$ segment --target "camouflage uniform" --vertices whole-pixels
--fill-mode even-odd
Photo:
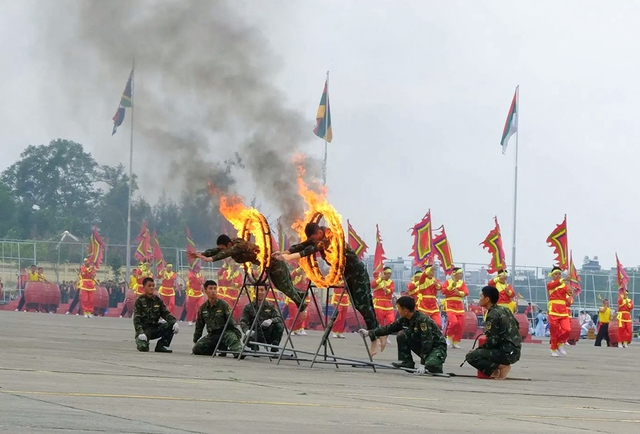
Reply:
[[[144,294],[136,299],[133,310],[133,323],[135,331],[136,344],[138,351],[149,352],[149,341],[155,339],[160,338],[156,345],[156,351],[160,347],[169,347],[173,337],[173,326],[176,322],[176,318],[172,316],[159,296],[155,295],[150,297]],[[144,341],[137,338],[141,334],[145,334],[148,340]],[[167,322],[163,323],[157,322],[162,318]]]
[[[214,262],[230,257],[236,262],[240,264],[248,262],[259,266],[257,256],[259,252],[259,247],[240,238],[232,239],[232,247],[223,250],[219,248],[209,249],[203,252],[203,256],[212,258]],[[291,280],[289,269],[284,261],[271,258],[270,266],[267,270],[267,274],[274,287],[294,301],[295,305],[299,307],[303,304],[303,297],[295,288]]]
[[[267,301],[263,302],[261,310],[259,302],[255,301],[245,305],[243,310],[240,324],[242,329],[245,334],[251,327],[256,317],[256,312],[259,311],[256,330],[257,338],[251,340],[277,346],[279,346],[284,330],[283,321],[277,308]],[[269,319],[273,320],[269,327],[262,327],[261,323]]]
[[[371,291],[370,280],[366,267],[352,248],[345,244],[345,267],[343,276],[348,292],[355,307],[362,316],[366,324],[366,328],[370,330],[374,329],[379,326],[375,313]],[[289,250],[290,253],[300,253],[301,258],[319,253],[326,262],[326,258],[323,246],[327,242],[322,242],[316,243],[311,240],[307,240],[302,243],[291,246]]]
[[[521,338],[519,328],[519,324],[509,309],[502,306],[494,305],[487,311],[485,322],[486,326],[485,330],[486,342],[467,354],[466,359],[469,364],[489,376],[497,369],[500,364],[505,365],[510,365],[517,362],[520,358],[521,348]]]
[[[198,312],[193,339],[194,345],[192,352],[195,355],[212,355],[219,340],[221,340],[219,350],[240,351],[241,347],[240,341],[241,335],[234,320],[231,316],[229,305],[223,300],[217,299],[213,304],[208,300],[201,305]],[[223,335],[222,332],[228,319],[229,319],[229,325]],[[207,329],[207,335],[201,338],[205,325]]]
[[[369,335],[374,339],[397,332],[398,358],[400,363],[394,364],[395,366],[411,368],[415,367],[411,351],[420,356],[420,364],[423,364],[430,373],[442,373],[447,354],[447,348],[446,341],[439,328],[430,316],[424,314],[416,310],[410,319],[399,318],[392,323],[386,326],[377,328],[373,330],[369,330]]]

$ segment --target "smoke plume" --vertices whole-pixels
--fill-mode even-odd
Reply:
[[[291,162],[292,158],[310,138],[310,119],[283,105],[285,100],[273,84],[275,58],[258,29],[252,28],[234,8],[244,3],[231,0],[137,0],[58,0],[37,3],[41,30],[41,49],[48,61],[47,68],[60,95],[75,96],[70,104],[78,113],[88,111],[96,104],[108,104],[115,112],[119,95],[104,91],[103,82],[123,89],[135,57],[134,101],[136,162],[145,161],[144,170],[153,170],[162,188],[181,187],[204,188],[208,179],[216,179],[216,172],[222,170],[221,161],[240,155],[244,169],[234,175],[249,174],[261,196],[279,208],[287,220],[291,221],[302,212],[303,202],[297,193],[296,168]],[[307,159],[307,173],[312,177],[317,176],[320,163]],[[126,149],[118,149],[123,163],[128,164]],[[141,172],[140,164],[134,164],[134,172]]]

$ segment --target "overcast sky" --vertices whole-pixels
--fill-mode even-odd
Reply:
[[[637,102],[640,91],[636,43],[640,38],[640,4],[628,2],[564,1],[335,1],[317,2],[238,2],[239,11],[265,38],[277,69],[274,82],[286,99],[285,104],[300,111],[309,119],[309,152],[322,156],[322,144],[311,132],[327,69],[330,73],[330,94],[334,141],[329,146],[328,183],[331,202],[367,241],[373,254],[375,226],[378,222],[388,257],[407,256],[413,243],[408,230],[431,208],[435,228],[445,223],[455,262],[489,262],[489,255],[478,245],[493,226],[493,215],[499,216],[507,260],[511,262],[514,136],[504,157],[498,144],[516,84],[521,86],[517,264],[549,266],[554,256],[544,240],[567,213],[570,246],[579,265],[585,255],[598,255],[603,265],[612,267],[616,250],[625,266],[640,264],[640,223],[636,201],[640,127]],[[2,170],[15,161],[27,145],[44,143],[59,137],[82,142],[102,164],[127,163],[128,129],[111,138],[112,117],[129,72],[126,68],[107,82],[78,83],[83,92],[67,95],[68,101],[49,97],[57,84],[47,72],[53,57],[41,55],[39,25],[33,11],[45,1],[5,0],[0,3],[0,37],[5,68],[0,68]],[[77,106],[72,118],[66,108],[70,103]],[[157,194],[146,180],[149,196]]]

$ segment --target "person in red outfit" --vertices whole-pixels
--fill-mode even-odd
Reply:
[[[435,276],[433,266],[428,264],[420,274],[415,284],[411,282],[408,286],[409,293],[416,301],[416,309],[421,312],[431,317],[440,329],[442,322],[440,312],[436,298],[438,291],[441,290],[441,285]]]
[[[380,326],[385,326],[395,322],[395,317],[393,300],[395,289],[395,284],[391,278],[392,270],[390,267],[384,267],[383,272],[379,274],[375,280],[371,283],[371,287],[373,290],[373,302],[376,316]]]
[[[174,288],[177,275],[173,270],[172,264],[167,264],[165,268],[160,275],[162,280],[161,285],[158,292],[160,297],[170,313],[174,316],[175,302],[175,292]]]
[[[348,292],[343,288],[334,288],[331,300],[333,307],[339,311],[332,329],[333,333],[332,337],[342,339],[346,338],[343,334],[345,330],[348,311],[350,304],[350,300]]]
[[[496,277],[488,281],[488,286],[492,286],[498,289],[499,293],[499,299],[497,304],[506,308],[510,309],[514,314],[514,302],[516,294],[511,284],[507,283],[508,274],[507,270],[499,269]]]
[[[632,339],[632,317],[631,312],[634,307],[634,303],[628,296],[628,292],[622,287],[618,300],[618,312],[617,316],[618,324],[618,348],[626,348]]]
[[[205,301],[205,296],[203,292],[203,288],[204,278],[200,272],[195,272],[189,269],[187,281],[187,292],[186,290],[187,298],[186,304],[187,314],[187,320],[189,325],[193,325],[200,307]]]
[[[569,277],[562,278],[562,271],[559,267],[554,266],[550,274],[552,279],[547,285],[548,299],[548,317],[550,333],[550,348],[552,357],[566,356],[567,354],[563,347],[569,336],[571,329],[571,315],[568,306],[569,298],[572,294]]]
[[[79,285],[81,305],[85,317],[89,318],[93,317],[94,303],[94,296],[96,289],[96,281],[95,283],[96,272],[94,267],[86,258],[84,263],[80,269],[80,280]]]
[[[442,287],[441,291],[444,296],[443,306],[447,316],[447,323],[446,334],[447,346],[460,349],[459,344],[461,340],[464,328],[465,316],[465,312],[463,300],[469,293],[466,284],[463,280],[463,272],[461,268],[455,267],[453,270],[452,277],[446,281]]]

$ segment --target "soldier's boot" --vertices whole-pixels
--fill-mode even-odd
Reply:
[[[136,339],[136,342],[137,350],[141,352],[148,352],[149,350],[149,345],[148,341],[144,341],[142,340]]]
[[[173,352],[170,348],[163,345],[162,345],[161,341],[159,341],[156,346],[154,351],[160,353],[171,353]]]
[[[393,362],[390,364],[396,368],[400,368],[413,369],[415,368],[415,364],[414,362],[404,361],[400,361],[396,362]]]

